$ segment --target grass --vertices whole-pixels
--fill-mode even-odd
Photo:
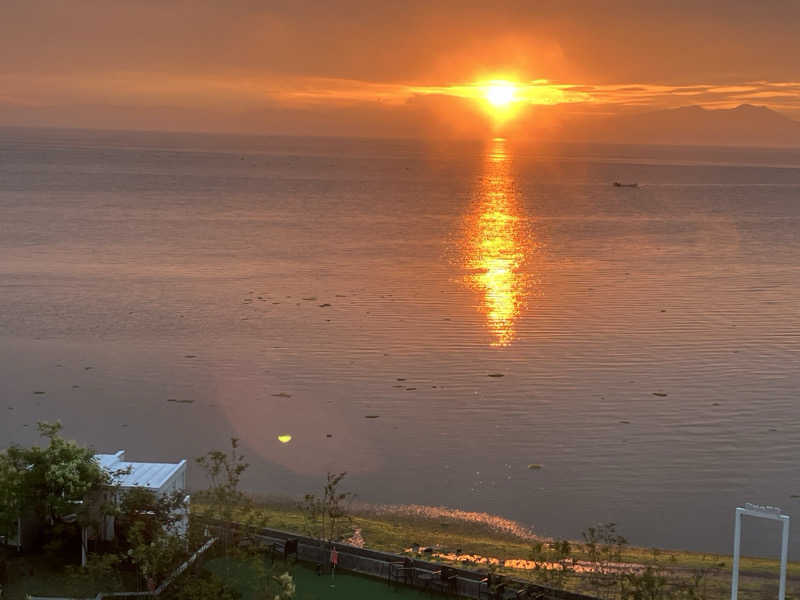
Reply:
[[[293,577],[296,588],[295,600],[390,600],[417,600],[430,599],[432,594],[401,586],[388,586],[384,581],[349,573],[340,572],[334,575],[318,575],[315,569],[301,563],[296,563],[288,568]],[[208,561],[204,567],[232,586],[241,596],[241,600],[261,600],[265,597],[259,586],[259,571],[250,564],[228,557],[221,557]]]
[[[107,578],[96,581],[89,581],[85,578],[70,576],[65,567],[74,563],[74,557],[70,555],[65,557],[42,553],[28,553],[20,555],[13,550],[0,548],[0,562],[5,561],[7,582],[3,587],[3,600],[25,600],[27,595],[58,596],[69,596],[86,598],[93,597],[100,591],[118,591],[123,589],[136,590],[136,575],[126,572],[116,572]]]
[[[352,519],[352,529],[359,528],[367,548],[400,554],[408,553],[413,544],[434,548],[435,553],[460,553],[503,560],[530,558],[534,541],[524,530],[512,531],[502,523],[500,529],[494,522],[436,514],[396,512],[364,507],[355,510]],[[708,598],[728,598],[730,591],[732,556],[720,554],[624,546],[621,557],[621,562],[652,566],[667,577],[673,587],[689,583],[697,572],[705,572],[705,579],[696,591]],[[758,600],[777,597],[779,560],[743,556],[740,561],[740,599]],[[255,510],[256,521],[267,527],[307,534],[306,518],[295,502],[278,499],[260,499]],[[800,597],[800,562],[789,563],[787,575],[787,597]],[[598,594],[598,590],[586,575],[573,575],[565,587],[591,594]],[[498,567],[498,571],[515,577],[537,581],[541,574],[527,570]],[[582,543],[572,542],[572,556],[579,561],[590,561],[589,551]],[[487,565],[449,560],[439,557],[441,561],[485,570]],[[425,553],[420,558],[437,560],[435,554]],[[203,505],[194,505],[193,509],[202,513]]]

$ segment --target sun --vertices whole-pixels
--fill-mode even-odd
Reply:
[[[492,83],[485,88],[485,95],[486,99],[492,106],[500,108],[505,107],[514,102],[515,98],[516,87],[513,83],[504,81],[497,81]]]

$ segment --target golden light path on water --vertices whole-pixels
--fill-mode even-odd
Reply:
[[[493,335],[492,346],[501,347],[510,345],[516,338],[515,324],[526,304],[531,285],[531,277],[523,270],[535,248],[528,220],[524,214],[511,169],[511,160],[505,138],[494,138],[485,157],[483,172],[478,189],[476,208],[467,218],[463,262],[468,272],[468,284],[483,294],[481,310],[485,314],[487,326]]]

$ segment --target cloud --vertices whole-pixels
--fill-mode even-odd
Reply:
[[[541,77],[598,83],[643,81],[653,83],[701,80],[790,79],[796,71],[795,57],[800,55],[800,41],[793,28],[800,19],[800,6],[797,2],[726,0],[687,1],[621,0],[614,2],[562,0],[480,2],[443,0],[434,3],[418,0],[399,3],[341,0],[337,2],[246,0],[72,0],[68,2],[30,0],[2,3],[0,13],[0,73],[106,73],[122,70],[203,75],[288,75],[387,82],[410,81],[427,86],[474,78],[502,67],[515,71],[523,78]]]
[[[375,133],[399,129],[380,120],[396,118],[406,129],[415,118],[430,127],[430,114],[438,114],[454,128],[452,115],[485,115],[470,105],[471,83],[501,75],[520,81],[550,80],[549,87],[531,86],[540,95],[532,103],[570,103],[591,111],[642,110],[693,103],[719,107],[752,99],[800,117],[800,106],[791,96],[798,92],[796,58],[800,53],[800,37],[793,31],[800,18],[800,3],[771,0],[754,3],[746,0],[664,1],[646,0],[559,0],[482,2],[463,0],[389,2],[296,0],[288,3],[271,0],[28,0],[0,3],[0,88],[5,98],[4,121],[15,121],[13,106],[25,107],[26,118],[34,119],[34,107],[52,107],[41,118],[71,114],[82,123],[81,107],[108,107],[102,124],[114,123],[110,115],[119,115],[118,127],[146,125],[149,113],[154,126],[164,123],[164,106],[199,116],[195,119],[169,117],[187,126],[198,121],[207,128],[240,127],[258,111],[284,111],[279,126],[305,132],[312,121],[316,130],[339,131],[341,126],[330,121],[363,110]],[[256,119],[249,126],[265,132],[268,128]]]

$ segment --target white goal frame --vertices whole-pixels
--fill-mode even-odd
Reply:
[[[735,513],[734,548],[731,593],[731,600],[738,600],[739,567],[741,535],[741,519],[743,515],[769,519],[781,522],[782,528],[780,579],[778,600],[785,600],[786,576],[788,557],[788,548],[790,517],[782,513],[781,508],[746,503],[744,508],[737,507]]]

